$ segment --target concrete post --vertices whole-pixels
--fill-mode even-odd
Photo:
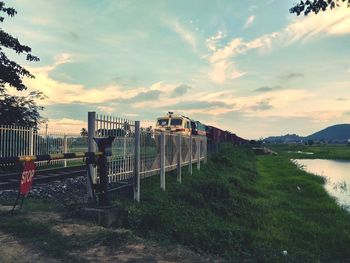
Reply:
[[[135,143],[134,148],[135,146],[134,153],[134,181],[134,200],[139,203],[140,201],[140,143],[141,139],[140,126],[140,121],[136,121],[135,124]]]
[[[161,135],[160,146],[160,186],[163,191],[165,191],[165,135],[162,131]]]
[[[189,155],[190,153],[189,160],[189,172],[192,176],[192,156],[193,152],[192,154],[193,150],[192,148],[193,140],[192,135],[190,135],[189,140],[190,140],[189,147]]]
[[[99,168],[98,170],[99,174],[99,185],[98,189],[99,191],[98,200],[99,206],[103,206],[102,207],[110,205],[110,201],[108,191],[108,157],[112,155],[112,144],[115,138],[110,136],[109,137],[99,138],[94,138],[94,139],[98,146],[98,150],[99,152],[103,152],[103,155],[99,157],[98,158],[97,164]]]
[[[181,157],[182,159],[181,154],[181,134],[178,134],[177,141],[177,151],[178,149],[177,156],[177,180],[180,184],[181,182],[181,160],[182,162]]]
[[[96,152],[94,138],[95,133],[95,129],[96,113],[94,112],[88,112],[88,152]],[[93,196],[92,181],[96,176],[96,172],[93,166],[93,164],[89,164],[88,166],[87,177],[87,190],[88,200],[91,201],[93,200]]]
[[[67,136],[68,135],[64,134],[63,143],[63,152],[66,153],[68,152],[68,147]],[[64,159],[64,167],[67,167],[67,159]]]

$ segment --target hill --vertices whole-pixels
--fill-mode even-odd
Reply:
[[[322,141],[344,142],[347,142],[350,137],[350,124],[338,124],[340,125],[336,125],[328,127],[322,130],[310,135],[306,137],[307,140]]]
[[[340,143],[347,142],[350,138],[350,124],[340,124],[336,125],[330,126],[320,131],[314,133],[305,137],[300,136],[295,134],[289,134],[281,136],[271,136],[264,139],[265,142],[274,143],[297,142],[302,142],[300,141],[306,142],[309,140],[317,141],[332,142],[336,142]]]
[[[293,142],[300,142],[305,140],[305,138],[300,136],[296,134],[286,134],[288,135],[278,136],[271,136],[264,139],[264,141],[270,142],[273,143]]]

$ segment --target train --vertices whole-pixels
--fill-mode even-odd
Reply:
[[[208,143],[232,142],[236,144],[242,144],[248,142],[248,141],[227,130],[225,131],[219,128],[212,126],[203,124],[202,122],[192,119],[186,116],[175,114],[172,112],[167,112],[169,113],[165,116],[157,118],[156,126],[155,127],[155,131],[175,133],[179,133],[185,135],[185,136],[194,135],[206,136],[208,140]]]

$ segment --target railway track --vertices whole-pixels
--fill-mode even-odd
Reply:
[[[49,182],[58,181],[63,179],[68,178],[86,175],[86,165],[76,166],[64,168],[55,168],[51,169],[37,170],[34,177],[33,185],[45,184]],[[17,173],[12,173],[0,174],[0,190],[18,189],[19,185],[19,177],[21,176],[21,172],[15,172]]]

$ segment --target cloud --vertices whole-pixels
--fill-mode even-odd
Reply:
[[[347,98],[343,98],[340,97],[335,99],[338,101],[347,101]]]
[[[55,56],[55,60],[52,65],[45,66],[45,67],[32,68],[28,69],[35,75],[35,79],[25,79],[25,83],[29,88],[27,92],[34,90],[39,90],[45,93],[49,98],[39,103],[44,105],[77,103],[86,104],[96,104],[108,102],[118,102],[122,101],[131,102],[138,102],[147,101],[159,98],[159,97],[163,89],[169,93],[173,90],[174,86],[165,85],[161,82],[156,83],[148,87],[140,87],[128,89],[127,92],[122,86],[114,84],[89,88],[88,88],[81,84],[73,84],[60,81],[53,79],[50,73],[54,71],[59,65],[75,62],[76,56],[66,53],[62,53],[62,54]],[[13,94],[18,95],[18,92],[13,91]]]
[[[206,110],[210,108],[232,108],[233,105],[228,104],[222,101],[200,101],[193,100],[189,101],[183,101],[178,103],[174,105],[168,106],[175,110],[183,110],[198,109],[202,109]]]
[[[80,37],[78,33],[71,31],[69,33],[68,31],[68,36],[71,41],[78,42],[80,39]]]
[[[209,50],[215,51],[217,48],[218,42],[222,40],[227,36],[225,32],[223,31],[219,31],[216,33],[217,34],[206,39],[206,44]]]
[[[311,14],[306,17],[297,18],[283,31],[284,37],[288,42],[293,42],[301,40],[305,40],[306,41],[316,37],[322,34],[333,36],[336,35],[341,35],[350,34],[350,13],[345,2],[338,7],[332,10],[327,10],[327,12],[322,12],[318,14]]]
[[[186,28],[177,20],[176,20],[171,23],[170,24],[170,28],[180,36],[183,40],[193,48],[196,48],[197,42],[197,41],[193,33]]]
[[[192,87],[185,84],[183,84],[181,85],[176,87],[173,91],[170,96],[174,97],[178,97],[183,95],[187,93],[188,91],[192,89]]]
[[[250,6],[249,6],[248,10],[251,12],[259,8],[258,7],[257,5],[252,5]]]
[[[270,99],[269,98],[265,99],[264,99],[258,102],[254,105],[248,108],[254,111],[263,111],[268,110],[274,107],[270,104]]]
[[[163,92],[160,90],[150,90],[148,91],[143,91],[139,93],[135,96],[132,97],[128,99],[123,100],[124,103],[133,102],[138,102],[154,100],[158,100],[160,96]]]
[[[209,41],[209,46],[207,38],[207,47],[211,53],[207,57],[208,61],[210,64],[210,69],[208,74],[212,81],[217,83],[222,84],[227,80],[232,80],[232,70],[242,74],[234,74],[233,76],[238,77],[243,76],[245,73],[236,68],[233,59],[238,56],[246,53],[251,50],[257,50],[263,53],[270,52],[274,46],[287,46],[299,41],[303,42],[308,41],[318,36],[333,36],[350,34],[350,12],[344,3],[340,7],[323,13],[316,14],[311,14],[305,17],[298,17],[292,20],[290,24],[280,31],[265,34],[251,41],[246,41],[241,38],[235,38],[231,40],[224,46],[220,48],[215,41]],[[250,20],[255,21],[252,17]],[[293,75],[292,78],[297,76]],[[211,38],[215,39],[215,36]]]
[[[255,16],[253,15],[252,15],[247,18],[249,19],[247,19],[245,24],[243,28],[244,28],[244,29],[249,27],[253,24],[255,20]]]
[[[87,128],[87,122],[85,121],[74,119],[67,118],[64,118],[60,119],[49,119],[48,124],[48,128],[49,132],[53,133],[57,132],[62,133],[67,133],[70,135],[79,135],[80,133],[81,128]],[[41,130],[45,129],[45,126],[41,126]]]
[[[216,60],[216,61],[212,63],[211,68],[208,74],[211,80],[216,83],[220,84],[224,84],[225,83],[227,79],[235,79],[240,77],[246,74],[245,72],[238,71],[233,62],[231,62],[225,59],[221,59],[223,60]]]
[[[277,90],[284,89],[280,86],[265,86],[258,88],[253,91],[255,92],[268,92]]]
[[[304,77],[304,74],[302,73],[291,73],[289,74],[288,74],[282,77],[283,79],[288,80],[296,78]]]
[[[99,111],[104,112],[111,113],[115,111],[115,107],[107,106],[97,106],[97,108]]]

